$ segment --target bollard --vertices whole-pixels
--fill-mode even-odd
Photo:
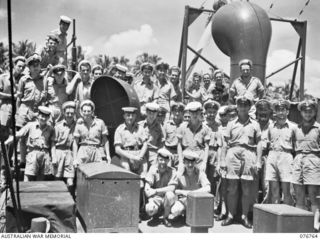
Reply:
[[[213,226],[213,217],[214,199],[213,195],[208,193],[198,192],[192,192],[188,194],[187,198],[186,221],[186,222],[191,228],[191,233],[208,233],[208,228],[214,227]]]

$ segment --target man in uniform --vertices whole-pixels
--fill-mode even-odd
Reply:
[[[67,63],[67,47],[72,43],[67,44],[67,32],[71,23],[72,20],[69,17],[65,16],[60,16],[60,19],[59,28],[52,31],[51,33],[56,35],[59,39],[59,43],[57,46],[57,52],[58,56],[64,59],[64,65],[68,64]]]
[[[146,131],[148,140],[147,139],[148,147],[148,164],[149,166],[154,165],[156,164],[157,156],[157,152],[163,145],[163,140],[164,135],[161,126],[157,120],[157,116],[159,108],[159,105],[155,103],[147,103],[146,106],[146,119],[139,122],[139,123],[142,127]]]
[[[171,102],[171,111],[172,119],[166,121],[163,128],[164,132],[164,140],[165,148],[171,153],[173,157],[172,156],[171,166],[177,169],[179,164],[178,152],[177,151],[178,141],[179,141],[177,137],[177,129],[179,128],[183,121],[184,104],[180,102]]]
[[[50,109],[44,106],[38,106],[38,118],[36,121],[30,122],[22,128],[16,133],[16,137],[19,138],[25,137],[26,139],[27,152],[26,161],[25,173],[24,180],[25,182],[37,180],[44,180],[48,178],[53,173],[51,157],[50,156],[50,152],[52,152],[54,146],[55,134],[54,129],[49,125],[47,123],[51,113]],[[13,135],[6,140],[5,144],[10,144],[13,140]]]
[[[227,205],[229,212],[227,219],[224,220],[221,225],[226,226],[232,224],[237,213],[238,206],[238,202],[241,198],[242,208],[242,216],[241,214],[242,224],[247,228],[252,228],[252,224],[248,221],[248,214],[253,205],[253,201],[252,194],[256,194],[252,192],[254,176],[261,167],[261,149],[257,147],[261,137],[261,134],[259,126],[257,122],[249,117],[249,111],[253,102],[253,100],[248,96],[244,95],[237,98],[236,104],[237,102],[238,117],[234,120],[228,123],[226,131],[225,139],[227,146],[222,153],[220,168],[227,171],[226,177],[228,181]],[[241,196],[240,196],[240,191],[239,186],[241,186]]]
[[[133,87],[137,94],[140,103],[141,109],[141,113],[144,117],[146,113],[146,104],[155,101],[159,98],[159,89],[151,79],[151,76],[154,69],[153,65],[147,62],[141,65],[142,79],[138,79],[137,81],[133,83]]]
[[[210,87],[208,91],[211,95],[213,99],[214,100],[218,102],[222,105],[227,105],[229,97],[228,91],[227,87],[223,84],[223,75],[224,77],[222,70],[218,69],[219,70],[215,70],[213,74],[214,82]]]
[[[306,100],[299,103],[298,108],[302,117],[302,121],[295,130],[295,144],[296,156],[293,162],[293,169],[292,184],[293,182],[297,202],[295,206],[302,209],[306,209],[305,202],[305,194],[307,188],[311,205],[311,209],[314,214],[319,207],[316,197],[319,195],[320,183],[319,181],[320,177],[320,124],[316,120],[317,110],[318,104],[313,100]]]
[[[59,43],[59,37],[54,34],[49,34],[48,36],[46,45],[41,52],[40,57],[41,55],[41,68],[44,69],[48,68],[48,66],[51,67],[60,63],[64,63],[64,59],[57,53],[57,47]]]
[[[173,185],[175,190],[175,200],[171,207],[171,212],[167,218],[171,220],[174,219],[180,215],[185,214],[185,210],[187,209],[187,195],[191,192],[205,192],[210,193],[210,183],[207,178],[204,172],[195,167],[195,164],[199,156],[194,152],[186,149],[183,153],[183,167],[182,171],[177,173],[176,178],[172,179],[168,184],[169,186]]]
[[[212,95],[210,91],[210,86],[212,85],[212,81],[211,76],[209,73],[205,73],[203,76],[203,86],[202,90],[203,88],[202,97],[202,102],[204,102],[211,98],[212,100]]]
[[[113,68],[114,69],[109,70],[111,71],[115,71],[114,72],[113,76],[119,79],[124,80],[126,76],[126,71],[127,73],[128,69],[126,66],[119,64],[115,64]]]
[[[123,111],[124,123],[118,126],[115,132],[114,139],[115,152],[119,155],[120,159],[120,166],[139,175],[144,178],[147,172],[147,160],[146,156],[147,148],[147,140],[148,136],[144,129],[137,122],[137,113],[138,109],[134,107],[123,107],[122,109]]]
[[[190,113],[190,121],[181,124],[177,131],[177,136],[179,140],[178,146],[179,166],[180,171],[183,166],[183,153],[182,155],[183,150],[188,149],[197,153],[199,157],[196,162],[196,166],[202,171],[205,171],[207,164],[209,147],[210,135],[210,130],[208,126],[202,122],[202,111],[203,111],[201,103],[197,102],[191,102],[185,107]]]
[[[156,83],[159,89],[158,93],[159,97],[157,101],[160,107],[162,107],[166,109],[169,114],[170,110],[170,102],[176,95],[174,88],[170,81],[168,80],[167,75],[168,70],[169,66],[167,63],[161,63],[157,65],[156,64],[156,68],[157,82]],[[168,120],[169,116],[167,116]]]
[[[244,94],[248,93],[252,95],[254,100],[261,99],[264,95],[264,87],[262,83],[261,84],[261,80],[253,76],[251,72],[253,64],[251,60],[247,59],[244,59],[239,62],[239,64],[241,75],[240,77],[234,80],[229,91],[231,104],[235,102],[235,98]]]
[[[75,127],[74,136],[74,144],[75,144],[73,156],[75,156],[74,165],[76,168],[79,164],[83,164],[93,162],[107,161],[107,163],[111,163],[110,153],[109,151],[108,130],[103,120],[100,119],[94,116],[95,104],[90,100],[85,100],[80,104],[80,109],[82,117],[78,120]]]
[[[172,155],[168,150],[162,148],[158,150],[157,159],[157,165],[151,166],[146,177],[145,194],[148,198],[148,202],[145,207],[146,212],[149,216],[153,216],[153,220],[157,220],[157,218],[163,210],[163,222],[165,226],[170,227],[171,223],[169,222],[168,217],[170,213],[170,209],[174,202],[174,196],[173,192],[175,187],[172,185],[169,186],[168,183],[174,179],[176,173],[175,169],[168,166],[168,164]]]
[[[180,74],[181,72],[179,67],[173,66],[169,69],[169,77],[172,84],[176,93],[176,96],[172,99],[177,102],[182,102],[182,94],[180,84]]]
[[[280,203],[280,187],[284,196],[283,202],[288,205],[293,205],[293,200],[290,191],[290,184],[292,176],[293,153],[294,151],[294,133],[296,126],[296,124],[288,120],[287,117],[289,113],[290,103],[286,100],[278,100],[273,104],[274,111],[276,118],[274,123],[269,126],[267,134],[268,136],[269,149],[269,153],[266,162],[266,173],[265,180],[269,182],[270,186],[272,203]]]
[[[195,72],[192,77],[192,83],[191,85],[186,92],[186,93],[189,97],[190,98],[190,102],[195,101],[202,102],[202,96],[203,90],[201,86],[201,81],[202,77],[200,73]]]
[[[74,196],[74,175],[75,175],[73,163],[73,152],[77,150],[74,147],[74,132],[76,123],[75,118],[75,103],[71,101],[68,101],[63,104],[62,109],[64,117],[62,121],[58,122],[54,128],[55,132],[55,145],[52,152],[52,160],[54,175],[57,180],[66,179],[67,186],[70,193]]]
[[[98,77],[102,76],[103,72],[103,69],[101,65],[96,65],[92,67],[92,78],[94,82]]]

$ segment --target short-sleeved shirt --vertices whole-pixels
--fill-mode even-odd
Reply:
[[[11,75],[7,74],[3,74],[1,75],[0,76],[0,92],[8,94],[11,94],[11,85],[9,76]],[[5,99],[0,99],[0,103],[9,100],[7,101],[11,101],[9,96],[9,98]],[[16,90],[16,86],[14,86],[14,91]]]
[[[64,64],[68,63],[67,62],[67,56],[66,52],[67,48],[67,33],[62,33],[59,28],[54,30],[50,32],[54,34],[59,38],[59,42],[57,46],[57,50],[56,50],[59,57],[62,57],[64,60]]]
[[[237,118],[232,121],[228,123],[225,136],[229,147],[238,146],[242,146],[252,148],[256,148],[258,142],[260,141],[261,137],[261,132],[259,124],[254,120],[250,118],[244,123],[241,123],[238,118]]]
[[[30,122],[26,125],[20,130],[19,131],[19,135],[21,134],[22,137],[27,137],[27,143],[26,143],[28,148],[38,148],[45,149],[49,150],[51,147],[55,139],[55,134],[54,130],[50,125],[46,125],[44,128],[40,128],[39,122],[37,121],[33,121],[35,122]]]
[[[320,153],[320,125],[318,122],[314,122],[314,123],[311,128],[308,132],[303,132],[301,123],[299,124],[295,130],[295,149],[297,152],[310,153],[310,152],[315,153]]]
[[[68,94],[66,93],[67,81],[66,79],[63,79],[63,82],[60,84],[57,83],[54,78],[50,77],[47,79],[48,91],[48,100],[50,104],[56,103],[61,107],[64,102],[68,101]]]
[[[271,124],[272,124],[270,119],[269,121],[262,129],[260,124],[259,126],[260,126],[261,135],[261,139],[263,150],[267,150],[268,142],[269,144],[268,135],[268,130]]]
[[[79,143],[80,145],[84,144],[88,144],[101,145],[103,137],[108,135],[108,130],[103,120],[100,119],[95,117],[92,122],[90,127],[88,127],[85,122],[82,118],[78,119],[78,120],[76,124],[74,133],[74,137],[79,139]]]
[[[221,147],[222,145],[222,136],[220,132],[218,131],[219,129],[220,124],[217,122],[210,123],[206,121],[205,120],[205,124],[209,127],[210,131],[211,129],[210,133],[210,137],[209,146],[212,147]]]
[[[140,78],[133,86],[133,87],[137,94],[139,101],[144,104],[150,102],[151,102],[159,98],[159,90],[158,88],[151,80],[147,83],[141,79]]]
[[[153,149],[155,150],[162,147],[164,138],[164,135],[160,124],[156,121],[151,125],[148,125],[147,120],[143,120],[138,123],[145,131],[148,137],[148,141],[147,139],[148,145],[148,149]]]
[[[169,104],[170,100],[172,100],[176,95],[176,93],[172,84],[172,83],[166,80],[166,81],[162,86],[159,81],[157,85],[158,89],[159,87],[158,96],[159,96],[158,101],[159,106],[161,106],[165,107],[168,111],[170,110],[169,107],[170,107]]]
[[[169,147],[173,147],[177,146],[179,141],[177,137],[177,130],[178,128],[181,124],[178,126],[176,124],[173,120],[170,120],[166,121],[163,128],[164,132],[165,146]]]
[[[176,178],[176,172],[174,168],[167,166],[167,167],[166,171],[161,173],[159,170],[157,165],[152,165],[154,166],[151,166],[146,176],[146,180],[151,187],[154,188],[160,188],[168,186],[169,182]]]
[[[196,190],[206,186],[210,186],[210,183],[206,176],[205,172],[198,170],[200,169],[195,168],[194,170],[194,174],[190,176],[186,173],[186,170],[183,171],[183,173],[179,172],[177,173],[176,177],[171,180],[168,185],[173,185],[177,188],[175,189],[190,190]]]
[[[270,143],[270,150],[284,150],[291,151],[293,150],[294,142],[294,133],[296,126],[294,123],[287,120],[283,126],[281,126],[275,122],[269,126],[268,131],[268,139]]]
[[[231,96],[241,96],[246,94],[247,93],[251,94],[255,100],[261,93],[265,92],[264,91],[264,87],[259,78],[253,77],[252,76],[248,83],[244,81],[240,76],[239,78],[235,79],[231,86],[229,91]]]
[[[122,147],[122,148],[133,147],[141,147],[145,142],[148,138],[147,133],[144,128],[140,125],[136,123],[133,128],[131,132],[125,123],[124,123],[120,125],[119,125],[116,130],[114,136],[114,146],[118,145]]]
[[[209,143],[210,139],[210,129],[203,123],[200,124],[198,128],[193,132],[190,127],[190,124],[187,122],[183,122],[180,126],[177,131],[177,136],[180,141],[181,141],[182,147],[184,149],[188,149],[196,151],[205,149],[205,143]]]
[[[19,95],[21,98],[21,102],[29,105],[33,105],[35,107],[41,105],[41,103],[45,100],[43,94],[41,94],[44,90],[44,84],[43,77],[39,76],[37,79],[32,79],[28,74],[20,79],[18,90],[19,91]]]
[[[73,141],[74,141],[74,133],[76,122],[74,122],[70,125],[69,126],[64,118],[63,120],[57,123],[54,129],[55,129],[55,146],[58,147],[70,148],[71,149]]]

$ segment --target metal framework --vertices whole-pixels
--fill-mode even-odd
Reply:
[[[266,76],[266,79],[272,76],[290,66],[294,63],[294,66],[291,84],[290,91],[289,99],[291,100],[294,88],[296,75],[298,67],[298,63],[300,62],[300,90],[299,98],[300,96],[300,101],[304,99],[304,92],[305,72],[306,48],[307,26],[307,21],[303,21],[291,20],[279,18],[270,18],[271,21],[287,22],[291,24],[299,36],[299,41],[295,60],[282,67],[270,74]],[[187,5],[185,7],[185,11],[182,32],[180,48],[178,61],[178,65],[181,69],[181,77],[182,79],[181,86],[183,90],[182,93],[183,99],[185,95],[185,87],[187,68],[187,50],[189,50],[205,62],[210,65],[214,69],[219,68],[195,50],[190,46],[188,45],[188,41],[189,27],[194,20],[201,14],[204,12],[215,13],[215,11],[201,8],[193,8]],[[195,13],[199,15],[191,17],[191,15]],[[227,74],[224,75],[229,78]]]

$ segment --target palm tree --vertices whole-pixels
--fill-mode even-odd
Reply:
[[[162,59],[162,58],[155,54],[149,55],[149,54],[145,52],[136,57],[135,65],[134,66],[133,71],[136,75],[139,72],[141,64],[145,62],[149,62],[155,65],[161,61]]]
[[[7,69],[8,65],[8,47],[3,44],[5,43],[1,42],[0,43],[0,67],[3,71]]]
[[[108,55],[99,54],[98,56],[94,56],[95,62],[103,67],[103,69],[105,69],[109,68],[110,65],[112,61],[111,57],[107,56]]]
[[[35,53],[36,49],[36,43],[32,42],[29,42],[29,40],[21,40],[23,41],[19,41],[17,44],[13,43],[13,55],[16,56],[22,56],[26,57],[26,58],[30,56],[34,53]]]

